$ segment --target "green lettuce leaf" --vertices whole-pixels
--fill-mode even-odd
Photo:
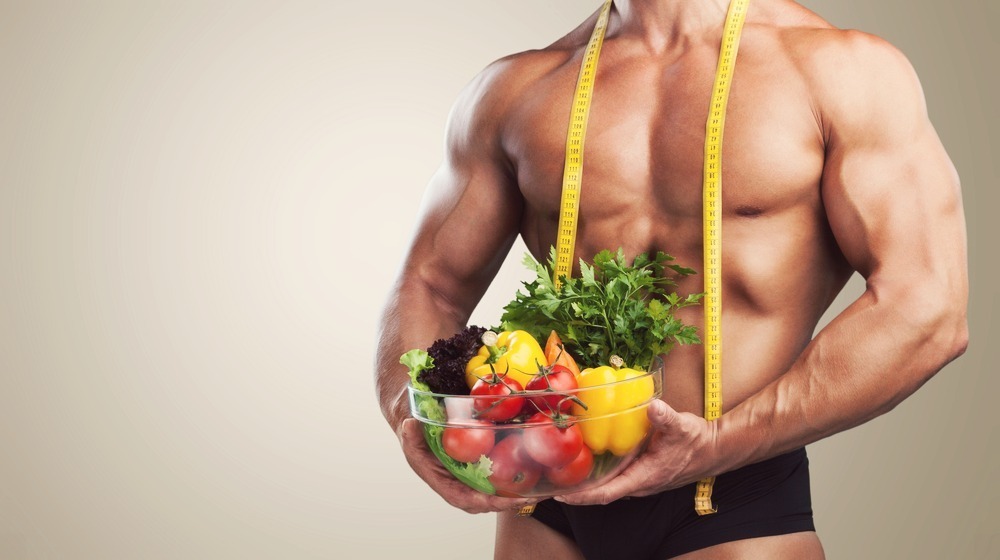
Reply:
[[[434,363],[433,359],[425,350],[419,349],[413,349],[403,354],[400,358],[399,362],[409,368],[409,373],[411,380],[411,385],[415,388],[422,391],[430,391],[429,387],[418,380],[418,375],[424,370],[434,368]]]
[[[425,439],[431,451],[439,460],[456,478],[475,489],[488,494],[496,494],[495,489],[488,479],[492,472],[492,461],[484,455],[476,463],[467,463],[456,461],[445,453],[442,442],[444,427],[435,423],[444,423],[447,419],[446,411],[439,400],[431,395],[414,394],[415,406],[419,414],[431,422],[423,422]],[[415,349],[407,352],[401,356],[400,363],[408,367],[412,387],[422,391],[429,391],[428,386],[417,379],[420,372],[434,367],[433,359],[425,350]]]

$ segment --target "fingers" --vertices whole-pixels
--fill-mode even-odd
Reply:
[[[429,450],[423,436],[423,431],[419,421],[413,418],[408,418],[401,423],[399,430],[399,435],[404,454],[413,471],[447,502],[455,507],[474,514],[519,509],[524,506],[537,503],[538,499],[526,498],[509,498],[489,495],[472,489],[456,479],[452,475]]]
[[[556,501],[572,505],[605,505],[627,496],[640,495],[640,491],[644,477],[640,476],[640,469],[636,467],[637,463],[633,463],[618,476],[597,488],[555,497]]]
[[[398,435],[406,458],[414,472],[449,504],[470,513],[480,513],[519,509],[524,506],[537,503],[538,499],[524,498],[508,498],[486,494],[473,489],[456,479],[431,452],[424,438],[424,431],[420,422],[413,418],[407,418],[398,426]],[[657,492],[670,477],[668,472],[655,475],[663,466],[657,467],[658,461],[649,459],[652,449],[648,449],[645,457],[640,457],[615,478],[598,488],[556,497],[560,501],[573,505],[606,504],[627,496],[644,496]],[[657,432],[653,447],[659,442],[670,447],[690,447],[680,444],[690,440],[687,434],[690,423],[664,401],[655,398],[647,408],[647,416],[653,429]]]
[[[468,488],[465,488],[471,496],[464,495],[459,497],[456,497],[454,501],[446,499],[450,504],[463,510],[469,513],[477,514],[504,511],[516,511],[527,505],[535,504],[538,500],[534,499],[520,498],[506,498],[484,494]],[[470,500],[466,498],[473,498]]]
[[[676,411],[665,402],[659,399],[654,399],[647,408],[647,416],[651,424],[657,429],[663,430],[675,422],[678,414]]]
[[[569,494],[554,498],[567,504],[578,505],[606,504],[628,496],[645,496],[658,492],[660,488],[668,479],[670,473],[655,474],[663,467],[657,465],[656,450],[649,448],[643,457],[639,457],[618,476],[599,487],[590,490]],[[680,434],[684,437],[685,425],[679,413],[662,400],[656,399],[651,402],[647,408],[647,416],[654,430],[658,430],[660,439],[657,443],[662,443]]]
[[[400,426],[398,435],[405,448],[407,447],[411,448],[426,447],[419,421],[414,418],[405,418]]]

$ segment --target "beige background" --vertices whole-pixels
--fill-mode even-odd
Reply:
[[[194,558],[482,558],[492,549],[492,520],[451,510],[409,471],[375,405],[371,367],[376,317],[410,233],[423,186],[440,160],[445,115],[460,88],[488,62],[504,54],[545,45],[596,9],[599,0],[292,1],[1,2],[0,7],[0,559]],[[996,377],[997,217],[997,40],[989,27],[1000,15],[994,0],[811,0],[805,3],[839,25],[879,33],[906,51],[922,78],[933,119],[963,178],[972,260],[971,350],[890,415],[810,447],[817,524],[830,558],[996,558],[998,519]],[[474,319],[492,323],[522,277],[517,248]],[[853,281],[837,308],[862,288]]]

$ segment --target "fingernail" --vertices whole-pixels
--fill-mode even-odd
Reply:
[[[565,499],[561,496],[554,496],[553,499],[558,502],[565,503]]]
[[[654,415],[661,417],[665,416],[666,412],[666,404],[662,401],[657,399],[650,403],[650,407]]]

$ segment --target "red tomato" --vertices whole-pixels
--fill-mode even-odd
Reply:
[[[593,455],[590,449],[586,446],[582,446],[580,452],[574,460],[565,466],[554,468],[547,468],[545,471],[546,478],[555,485],[559,487],[571,487],[581,483],[589,476],[593,466]]]
[[[471,427],[475,425],[492,426],[492,423],[484,422],[470,421],[470,427],[450,427],[444,429],[442,436],[442,443],[445,453],[457,461],[470,463],[478,461],[482,455],[486,455],[493,449],[495,442],[495,430],[488,428],[477,428]]]
[[[523,437],[525,449],[530,457],[542,465],[555,468],[567,465],[575,459],[583,446],[583,438],[579,427],[568,422],[566,416],[551,417],[544,413],[538,413],[526,420]]]
[[[489,478],[496,490],[498,495],[508,497],[519,497],[530,491],[540,479],[543,467],[531,459],[523,449],[521,434],[511,434],[498,442],[488,456],[492,461],[492,473]]]
[[[578,389],[578,384],[576,378],[568,368],[562,365],[556,364],[547,368],[530,380],[525,388],[529,391],[545,392],[545,396],[529,396],[530,404],[526,407],[532,412],[569,413],[573,402],[567,396],[572,395],[571,391]]]
[[[524,404],[524,398],[520,395],[523,391],[521,384],[514,379],[496,374],[478,380],[470,392],[475,397],[473,406],[476,418],[498,422],[507,421],[517,416]]]

